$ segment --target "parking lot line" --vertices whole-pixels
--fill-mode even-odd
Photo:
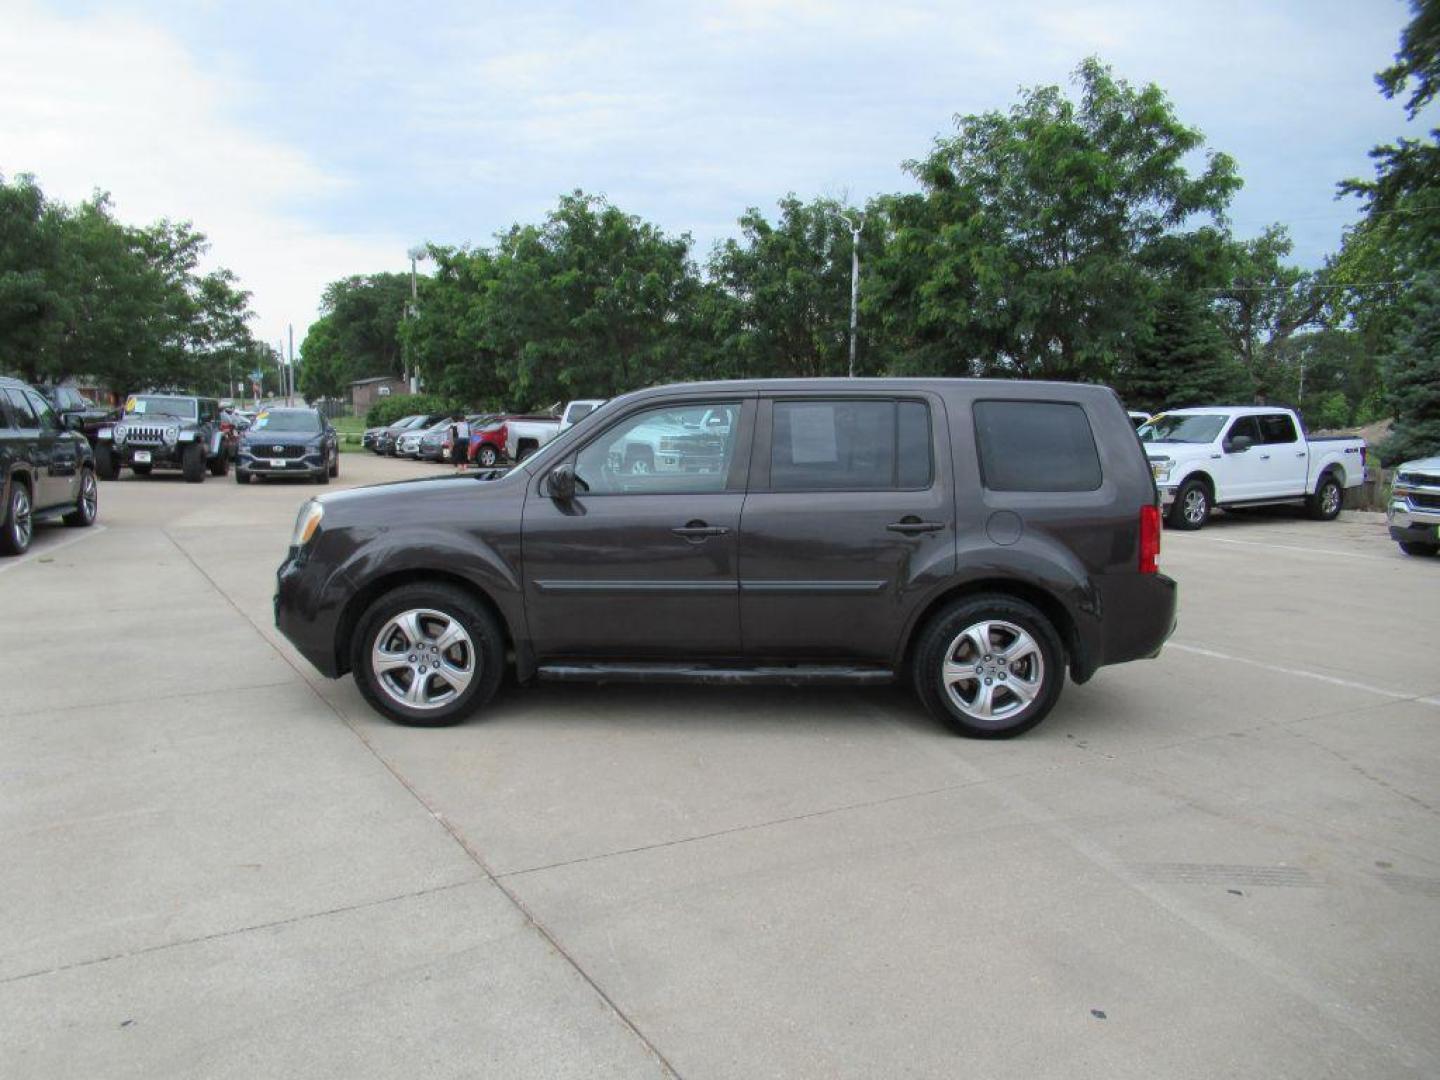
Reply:
[[[1397,700],[1416,701],[1423,704],[1440,707],[1440,698],[1418,696],[1307,670],[1271,664],[1202,647],[1171,642],[1166,647],[1186,652],[1235,663],[1240,663],[1273,672],[1301,677],[1374,694]]]
[[[106,526],[95,524],[85,531],[57,543],[48,545],[18,558],[7,561],[0,565],[0,574],[13,570],[18,567],[43,557],[47,557],[54,552],[73,545],[81,541],[95,536],[106,531]]]
[[[1258,541],[1241,540],[1216,537],[1213,542],[1224,544],[1324,555],[1384,562],[1393,564],[1397,562],[1396,558],[1343,551],[1336,549],[1280,544]]]

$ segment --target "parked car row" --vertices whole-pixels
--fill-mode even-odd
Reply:
[[[468,433],[467,462],[486,469],[522,461],[603,404],[603,399],[580,399],[569,402],[558,415],[535,415],[476,413],[463,417]],[[362,435],[362,446],[379,455],[453,463],[453,448],[450,434],[455,421],[450,415],[433,414],[411,414],[388,425],[369,428]]]

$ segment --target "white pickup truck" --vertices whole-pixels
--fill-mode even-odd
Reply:
[[[1155,415],[1136,432],[1142,441],[1172,527],[1189,530],[1202,528],[1214,507],[1232,508],[1302,502],[1314,519],[1331,521],[1340,513],[1345,489],[1358,486],[1365,480],[1366,448],[1363,439],[1343,436],[1308,438],[1295,412],[1273,406],[1182,408]]]

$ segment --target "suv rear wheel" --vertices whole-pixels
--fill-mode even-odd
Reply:
[[[913,675],[919,696],[933,714],[959,734],[981,738],[1007,738],[1037,726],[1058,700],[1065,676],[1065,655],[1059,636],[1051,623],[1035,606],[1007,595],[983,594],[954,602],[937,614],[923,631],[914,653]]]
[[[502,678],[504,662],[504,638],[493,616],[467,592],[444,584],[416,584],[399,587],[376,600],[359,619],[351,646],[351,668],[362,695],[376,709],[396,723],[411,726],[443,726],[460,722],[492,697]]]
[[[3,516],[0,516],[0,555],[21,555],[27,551],[33,537],[33,511],[28,484],[23,479],[13,478],[10,484],[10,491]]]

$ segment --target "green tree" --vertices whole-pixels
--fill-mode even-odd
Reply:
[[[689,367],[693,353],[693,332],[700,282],[689,253],[690,237],[669,238],[658,227],[627,214],[603,198],[576,192],[563,197],[542,226],[515,226],[501,237],[495,256],[495,279],[486,289],[482,319],[487,347],[498,359],[510,404],[521,407],[540,407],[574,397],[606,397],[667,380]]]
[[[928,158],[907,165],[923,187],[923,195],[893,200],[888,242],[895,250],[887,264],[904,263],[908,289],[891,295],[886,329],[901,349],[920,354],[921,364],[900,357],[903,368],[938,367],[942,372],[1108,380],[1132,355],[1137,329],[1149,322],[1147,253],[1154,244],[1181,231],[1196,215],[1220,216],[1240,183],[1230,157],[1210,151],[1195,174],[1188,165],[1204,147],[1202,134],[1179,121],[1168,98],[1155,84],[1135,89],[1093,58],[1076,70],[1077,102],[1054,86],[1028,89],[1010,111],[958,117],[955,137],[939,140]]]
[[[352,276],[329,284],[322,295],[320,314],[330,316],[337,356],[343,359],[344,382],[359,378],[403,374],[403,355],[400,330],[410,298],[410,277],[401,273],[372,273]]]
[[[402,327],[402,339],[427,388],[454,401],[462,401],[479,408],[503,408],[509,400],[509,388],[504,376],[506,368],[487,319],[490,292],[497,282],[496,260],[492,252],[432,246],[429,254],[436,270],[422,281],[417,315]]]
[[[708,263],[709,281],[732,302],[731,310],[708,314],[724,318],[719,365],[725,375],[739,377],[844,375],[848,369],[852,235],[843,204],[831,199],[816,199],[806,203],[791,195],[779,201],[780,218],[772,224],[759,209],[751,208],[739,219],[743,238],[717,244]],[[873,370],[867,348],[865,370]],[[862,257],[869,263],[862,235]]]
[[[1402,302],[1393,346],[1384,360],[1388,390],[1395,409],[1396,423],[1391,435],[1381,449],[1382,460],[1387,465],[1418,457],[1434,455],[1440,448],[1440,274],[1432,272],[1422,276],[1406,294]]]
[[[340,350],[333,315],[321,315],[310,324],[300,350],[300,366],[297,381],[300,392],[309,401],[330,397],[341,397],[349,387],[349,369]]]
[[[1344,243],[1330,270],[1337,281],[1352,287],[1336,291],[1334,318],[1355,325],[1373,353],[1383,358],[1381,367],[1396,420],[1394,436],[1381,451],[1384,461],[1440,450],[1440,431],[1435,420],[1437,385],[1435,322],[1435,283],[1440,274],[1440,129],[1431,129],[1427,139],[1403,138],[1370,151],[1376,170],[1372,180],[1349,179],[1339,184],[1340,192],[1361,198],[1367,216],[1346,234]],[[1440,0],[1411,0],[1413,18],[1403,31],[1395,62],[1376,76],[1383,95],[1392,99],[1409,90],[1404,106],[1407,118],[1413,121],[1440,90]]]

